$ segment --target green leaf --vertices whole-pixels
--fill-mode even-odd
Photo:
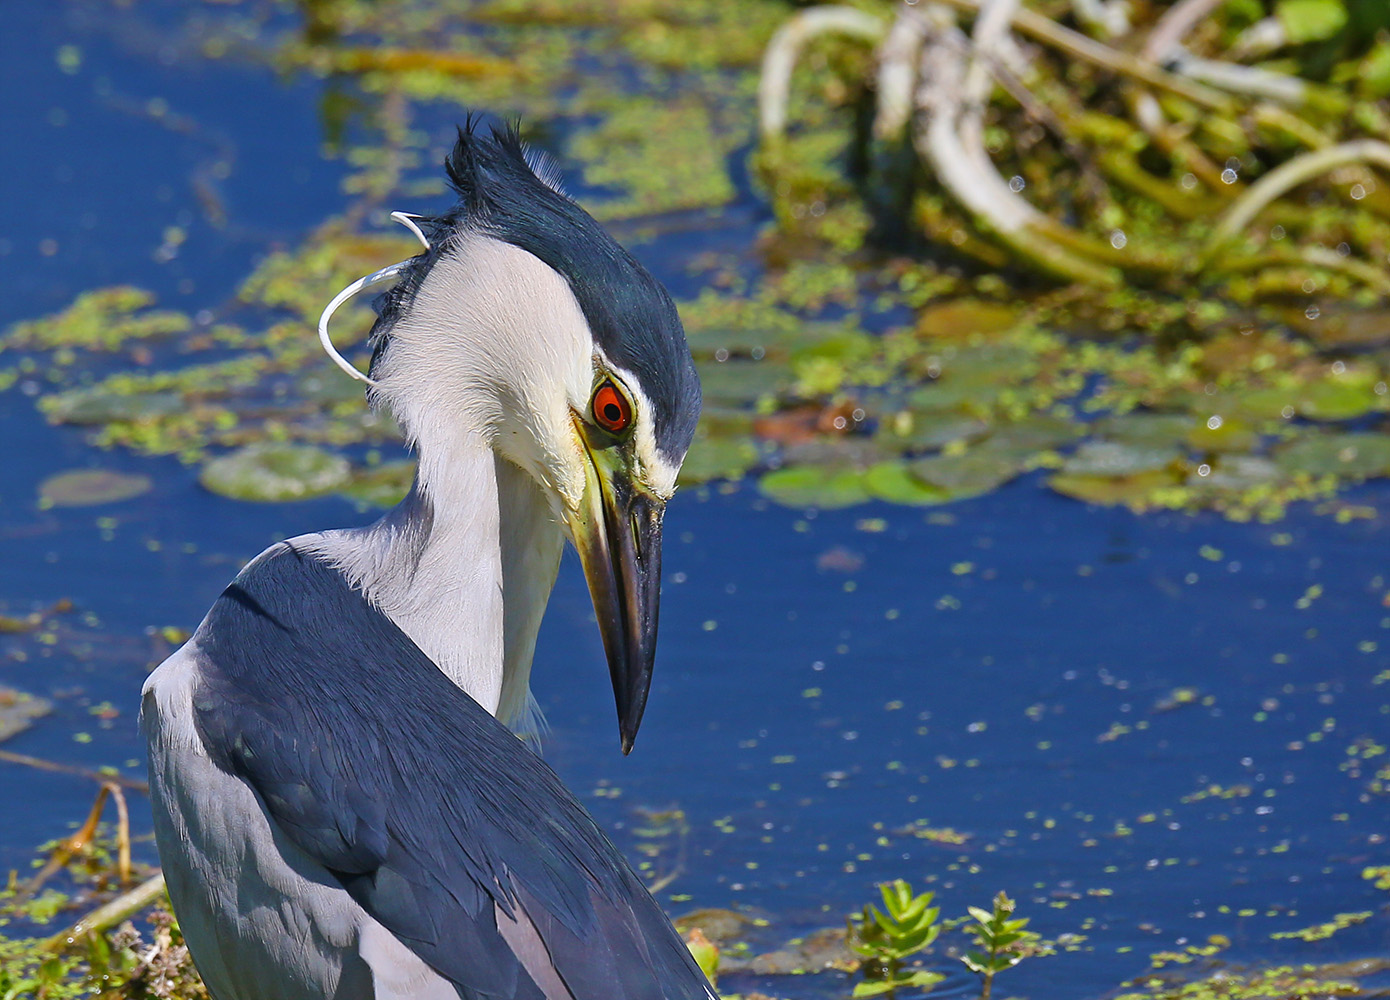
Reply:
[[[930,988],[945,978],[942,974],[926,970],[918,970],[899,980],[899,984],[920,987]]]
[[[313,446],[288,444],[259,443],[211,460],[204,465],[199,480],[203,487],[216,494],[236,499],[263,501],[285,501],[323,495],[347,484],[351,475],[350,465],[342,456]]]
[[[894,990],[900,984],[890,981],[880,981],[876,982],[863,982],[856,984],[850,996],[857,998],[879,996]]]
[[[1313,476],[1334,475],[1355,478],[1365,478],[1390,475],[1390,435],[1371,433],[1343,434],[1310,434],[1279,449],[1274,456],[1279,467],[1290,472],[1302,472]]]
[[[1379,99],[1390,96],[1390,41],[1381,41],[1371,48],[1361,62],[1358,69],[1359,87],[1362,96],[1369,99]]]
[[[870,495],[860,471],[810,466],[795,466],[766,473],[760,481],[760,487],[764,493],[777,502],[794,507],[815,507],[829,509],[851,506],[868,500]]]
[[[1338,34],[1347,25],[1348,13],[1343,0],[1279,0],[1275,5],[1275,15],[1283,27],[1286,35],[1292,44],[1301,44],[1327,40]]]

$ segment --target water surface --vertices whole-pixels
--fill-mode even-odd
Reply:
[[[545,755],[632,858],[678,874],[660,893],[672,913],[702,906],[745,908],[771,918],[759,948],[840,921],[892,877],[934,889],[949,916],[1007,889],[1044,936],[1084,935],[1080,948],[1008,973],[1008,992],[1040,998],[1098,996],[1146,968],[1149,953],[1227,935],[1235,960],[1316,961],[1385,953],[1387,896],[1361,877],[1364,866],[1388,863],[1384,746],[1390,731],[1390,596],[1383,517],[1341,523],[1300,506],[1276,526],[1088,508],[1021,480],[989,496],[930,511],[877,504],[818,514],[773,506],[748,485],[683,491],[669,510],[660,654],[652,697],[636,753],[622,759],[599,640],[576,560],[567,557],[539,643],[534,688],[552,726]],[[0,88],[44,96],[5,104],[4,176],[23,196],[0,203],[0,322],[43,314],[95,284],[137,283],[182,308],[217,307],[259,255],[296,240],[340,205],[341,163],[320,156],[315,86],[228,64],[207,65],[160,50],[101,5],[22,5],[12,12]],[[14,615],[72,600],[53,633],[0,636],[0,682],[53,699],[57,710],[5,749],[77,764],[144,770],[135,717],[142,678],[172,647],[162,628],[191,629],[239,565],[275,539],[375,517],[338,498],[267,506],[212,497],[178,461],[93,450],[79,430],[46,426],[23,385],[0,396],[6,460],[0,487],[0,611]],[[15,868],[86,813],[91,782],[4,765],[0,865]],[[51,473],[86,466],[149,474],[155,489],[137,500],[91,508],[39,510],[37,487]],[[751,244],[759,209],[747,192],[723,229],[657,238],[635,251],[688,295],[687,263],[701,249]],[[844,980],[826,976],[725,982],[791,997],[835,996]],[[234,168],[215,185],[229,218],[219,229],[190,175],[231,149]],[[1376,916],[1318,944],[1270,937],[1351,911]],[[653,841],[645,810],[683,809],[689,833]],[[189,233],[173,259],[157,254],[170,225]],[[1390,487],[1374,485],[1350,499],[1384,508]],[[58,66],[63,45],[81,49],[76,73]],[[136,826],[148,832],[148,806],[135,802]],[[168,128],[175,111],[198,127]]]

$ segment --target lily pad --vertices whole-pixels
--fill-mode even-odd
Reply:
[[[917,329],[920,334],[935,339],[964,339],[972,335],[1001,333],[1017,325],[1023,312],[1018,307],[1008,304],[968,299],[957,299],[929,306],[921,311],[917,322]]]
[[[784,461],[789,465],[809,464],[856,468],[861,470],[883,461],[890,460],[895,456],[884,451],[873,438],[856,435],[832,435],[822,434],[810,439],[785,446],[782,451]]]
[[[1168,470],[1155,469],[1122,476],[1112,476],[1063,472],[1049,477],[1047,485],[1058,493],[1090,503],[1102,505],[1126,505],[1139,510],[1151,505],[1154,492],[1175,485],[1178,481],[1176,476]]]
[[[871,496],[862,472],[857,470],[813,465],[803,465],[785,468],[766,473],[759,482],[761,490],[772,499],[787,506],[807,508],[812,507],[829,509],[846,507],[867,501]]]
[[[1286,470],[1267,457],[1255,455],[1224,455],[1215,461],[1210,475],[1204,480],[1209,487],[1220,489],[1246,489],[1280,481],[1287,477]]]
[[[1172,447],[1182,443],[1197,425],[1197,420],[1188,414],[1145,412],[1133,412],[1121,415],[1108,417],[1096,423],[1095,430],[1097,437],[1129,445],[1143,447]]]
[[[1363,434],[1322,434],[1305,436],[1276,451],[1275,460],[1279,467],[1292,473],[1304,473],[1314,476],[1333,475],[1357,478],[1367,478],[1390,475],[1390,435],[1367,433]]]
[[[748,437],[706,437],[696,439],[680,470],[677,482],[683,485],[697,484],[717,479],[737,479],[759,462],[760,454],[755,443]]]
[[[1025,463],[1017,456],[983,448],[957,455],[940,455],[917,460],[911,464],[912,474],[928,485],[944,492],[953,500],[986,493],[1017,477],[1025,470]]]
[[[174,414],[186,407],[182,394],[173,392],[122,394],[98,388],[72,390],[55,395],[44,401],[43,409],[50,420],[57,423],[92,426],[117,421],[136,421]]]
[[[204,466],[199,478],[201,484],[211,492],[235,499],[266,501],[285,501],[322,495],[339,489],[351,479],[351,469],[347,459],[323,449],[304,445],[257,443],[209,461]]]
[[[0,686],[0,742],[4,742],[29,728],[35,720],[48,714],[52,709],[51,703],[46,700],[15,689]]]
[[[1353,419],[1376,409],[1380,401],[1371,384],[1362,381],[1348,379],[1316,382],[1304,388],[1297,406],[1298,411],[1309,418],[1320,420],[1342,420]]]
[[[1213,415],[1204,422],[1197,422],[1187,436],[1187,444],[1197,452],[1212,453],[1228,453],[1247,452],[1257,444],[1259,437],[1253,428],[1242,420]]]
[[[761,397],[776,392],[779,387],[790,382],[790,370],[784,363],[769,361],[747,361],[731,360],[724,362],[705,362],[698,365],[704,399],[713,405],[738,406],[751,404]]]
[[[414,481],[416,464],[410,460],[386,463],[358,472],[350,483],[338,491],[345,497],[373,506],[384,508],[395,506],[407,495]]]
[[[864,485],[874,497],[893,503],[924,506],[941,504],[956,498],[950,490],[929,483],[913,475],[908,466],[900,462],[886,462],[873,466],[864,473]]]
[[[1384,401],[1376,394],[1372,383],[1359,379],[1326,379],[1301,385],[1256,390],[1237,397],[1236,404],[1241,410],[1252,415],[1270,418],[1287,415],[1286,409],[1305,417],[1317,420],[1349,420],[1365,415],[1380,407]]]
[[[974,441],[987,434],[991,426],[984,421],[961,415],[905,410],[883,417],[873,440],[886,448],[899,451],[934,451],[958,441]]]
[[[1084,434],[1084,429],[1074,421],[1047,414],[1034,414],[1026,420],[1003,426],[988,439],[985,445],[995,452],[1033,453],[1054,449],[1073,442]]]
[[[149,476],[97,469],[86,469],[59,473],[44,480],[40,487],[39,507],[47,509],[53,507],[83,507],[123,501],[142,495],[152,489],[152,481]]]
[[[1125,477],[1140,473],[1163,469],[1180,460],[1182,456],[1175,449],[1125,444],[1113,441],[1091,440],[1085,442],[1065,460],[1061,470],[1063,474],[1078,476]]]

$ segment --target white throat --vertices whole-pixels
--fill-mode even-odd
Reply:
[[[365,528],[331,531],[301,540],[301,544],[327,557],[430,657],[451,680],[488,711],[523,734],[534,734],[540,723],[528,686],[537,632],[556,576],[564,538],[539,488],[527,474],[496,454],[484,441],[476,440],[450,449],[447,463],[422,461],[422,473],[408,497],[381,520]]]

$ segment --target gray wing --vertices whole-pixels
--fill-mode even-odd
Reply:
[[[326,867],[365,910],[456,987],[462,998],[598,999],[708,998],[714,995],[669,921],[621,855],[545,763],[445,677],[415,644],[325,563],[287,548],[251,565],[220,597],[196,639],[207,658],[195,696],[196,725],[219,766],[250,783],[287,836]]]

